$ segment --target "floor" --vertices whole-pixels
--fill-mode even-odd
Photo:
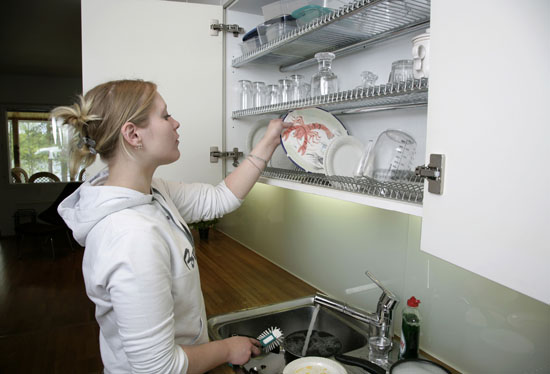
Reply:
[[[94,318],[94,306],[86,296],[81,269],[83,249],[75,246],[75,251],[71,251],[67,241],[59,238],[56,260],[51,259],[51,252],[46,249],[40,250],[40,243],[24,242],[22,259],[18,259],[15,238],[0,238],[0,373],[101,373],[102,367],[98,344],[99,329]],[[208,242],[200,242],[196,233],[197,255],[200,266],[203,291],[208,315],[225,313],[239,309],[274,303],[313,294],[316,290],[217,231],[212,231]]]

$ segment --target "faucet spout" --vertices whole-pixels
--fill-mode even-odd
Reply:
[[[383,336],[387,338],[391,341],[393,336],[393,322],[394,310],[399,302],[398,298],[389,290],[384,287],[368,270],[366,274],[376,285],[382,289],[382,293],[377,304],[376,312],[370,312],[350,306],[346,304],[322,294],[318,293],[314,296],[314,304],[321,305],[347,315],[366,324],[370,327],[369,333],[374,336]]]
[[[375,313],[371,313],[351,306],[329,297],[323,294],[317,293],[314,297],[314,304],[321,305],[333,310],[340,312],[367,324],[373,324],[377,325],[381,322],[379,316]]]

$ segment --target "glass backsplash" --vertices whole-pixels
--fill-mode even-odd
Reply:
[[[423,319],[421,331],[421,349],[464,373],[550,373],[550,356],[548,352],[548,339],[550,335],[550,306],[420,251],[421,218],[328,198],[261,184],[257,184],[248,196],[240,209],[224,217],[218,227],[225,233],[323,292],[361,308],[374,310],[380,293],[375,289],[349,295],[344,290],[370,283],[364,272],[369,270],[400,298],[401,302],[397,309],[395,334],[400,334],[400,313],[406,299],[413,295],[421,300],[420,309]]]

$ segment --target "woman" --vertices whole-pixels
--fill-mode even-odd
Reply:
[[[288,125],[279,120],[271,121],[264,137],[235,171],[217,186],[169,182],[152,178],[158,166],[176,161],[180,155],[177,129],[181,125],[168,114],[166,105],[153,83],[136,80],[124,80],[105,83],[92,89],[73,106],[55,108],[51,114],[74,128],[75,136],[71,157],[71,174],[75,175],[79,167],[91,165],[98,153],[108,167],[82,185],[79,189],[60,204],[58,211],[71,229],[76,240],[86,248],[83,260],[83,271],[87,294],[96,305],[96,318],[100,327],[100,350],[106,373],[202,373],[226,362],[241,365],[260,352],[259,341],[244,337],[235,337],[208,343],[205,310],[196,261],[193,239],[186,222],[212,219],[236,209],[252,187],[278,144],[281,131]]]

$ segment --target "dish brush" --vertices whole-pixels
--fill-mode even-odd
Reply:
[[[270,352],[281,344],[283,339],[283,334],[282,330],[277,327],[270,327],[261,334],[257,338],[260,342],[264,351],[266,352]]]

